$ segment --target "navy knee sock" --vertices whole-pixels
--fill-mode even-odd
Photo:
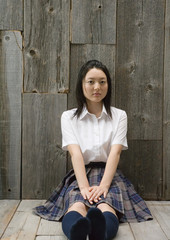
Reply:
[[[70,240],[86,240],[86,238],[90,231],[90,223],[88,219],[83,217],[81,214],[75,211],[70,211],[63,217],[62,224],[62,228],[64,233],[68,238]]]
[[[115,216],[116,215],[108,211],[105,212],[103,212],[104,218],[105,216],[106,226],[106,240],[110,240],[114,238],[116,236],[118,229],[119,225],[119,221],[117,217]]]
[[[89,239],[92,240],[105,240],[105,233],[106,229],[105,226],[106,228],[105,224],[106,226],[105,218],[102,212],[97,208],[90,208],[88,212],[86,217],[90,220],[91,226],[91,231],[89,235]]]

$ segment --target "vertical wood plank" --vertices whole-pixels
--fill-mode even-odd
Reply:
[[[43,92],[45,93],[68,92],[69,76],[69,34],[70,0],[58,0],[46,1],[36,0],[38,1],[30,0],[26,0],[24,6],[24,40],[25,52],[24,56],[25,60],[25,67],[24,90],[26,92]]]
[[[162,195],[162,141],[153,141],[133,140],[129,140],[128,145],[129,143],[129,149],[126,151],[122,151],[121,158],[119,166],[125,176],[129,178],[133,184],[137,192],[145,199],[150,199],[157,200],[161,199]]]
[[[117,18],[117,48],[116,71],[116,105],[121,108],[125,109],[128,113],[129,121],[129,138],[132,139],[155,140],[162,140],[162,92],[163,63],[164,29],[164,15],[165,1],[155,0],[153,5],[153,1],[138,1],[128,0],[130,1],[120,0],[118,1]]]
[[[23,1],[21,0],[0,0],[0,30],[23,30]]]
[[[22,37],[20,32],[14,31],[0,31],[0,136],[0,179],[1,177],[0,186],[0,198],[15,199],[20,199],[20,182],[21,150],[21,102],[22,80],[23,71],[22,68]]]
[[[170,66],[170,18],[170,14],[169,16],[170,8],[170,1],[166,1],[166,9],[165,28],[165,53],[164,51],[165,56],[164,63],[165,63],[164,68],[164,111],[163,130],[163,151],[164,171],[164,196],[166,200],[170,199],[170,150],[170,101],[170,70],[169,72]]]
[[[71,45],[71,58],[70,83],[70,91],[68,95],[68,108],[76,107],[75,92],[76,85],[78,73],[81,67],[86,61],[94,59],[101,61],[102,63],[106,65],[110,72],[112,80],[113,90],[112,88],[113,96],[113,101],[114,103],[114,99],[115,93],[114,95],[115,71],[115,46],[111,45],[89,44],[85,44],[87,45]]]
[[[23,199],[37,198],[42,199],[48,198],[51,193],[64,176],[66,171],[66,153],[62,151],[61,146],[61,139],[60,118],[63,111],[66,110],[67,104],[67,96],[60,94],[24,94],[23,97],[23,154],[22,161],[23,159],[22,168],[22,193]]]
[[[71,41],[76,44],[79,43],[94,43],[115,44],[116,42],[116,0],[89,0],[83,1],[76,0],[72,1],[72,37]]]

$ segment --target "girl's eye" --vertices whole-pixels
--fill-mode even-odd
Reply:
[[[94,84],[94,81],[90,80],[87,82],[90,84]]]
[[[99,83],[104,84],[107,82],[103,80]]]

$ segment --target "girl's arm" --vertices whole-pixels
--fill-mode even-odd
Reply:
[[[92,205],[92,201],[90,199],[92,194],[93,193],[89,192],[89,183],[86,174],[86,172],[83,158],[79,145],[74,144],[70,144],[69,146],[68,144],[68,150],[71,156],[72,163],[75,174],[78,184],[80,191],[84,199],[87,199]]]
[[[99,199],[100,201],[100,196],[103,195],[105,199],[112,181],[117,168],[119,162],[120,156],[122,149],[122,145],[118,144],[117,145],[113,145],[111,148],[110,154],[109,154],[107,162],[105,168],[104,174],[99,186],[94,186],[90,188],[92,195],[90,200],[93,201],[98,202]]]

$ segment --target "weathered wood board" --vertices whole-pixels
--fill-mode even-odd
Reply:
[[[19,0],[0,0],[0,30],[23,30],[23,2],[25,1]]]
[[[72,25],[71,30],[72,28],[72,33],[71,42],[75,44],[93,43],[106,44],[115,44],[116,42],[116,1],[110,0],[92,0],[94,1],[89,0],[83,1],[76,0],[72,1]]]
[[[164,232],[168,238],[169,240],[170,238],[170,230],[169,226],[170,220],[170,204],[166,204],[164,201],[164,203],[155,205],[152,205],[151,204],[150,209],[152,212],[152,213],[159,223]]]
[[[117,27],[116,78],[116,104],[117,106],[126,110],[129,118],[129,130],[128,135],[130,139],[157,140],[162,140],[162,100],[163,94],[162,90],[163,80],[163,62],[164,40],[164,7],[165,1],[155,0],[153,5],[153,1],[136,1],[130,0],[126,1],[120,0],[117,7]]]
[[[64,236],[38,236],[37,235],[36,240],[65,240],[68,239]]]
[[[67,239],[62,231],[61,226],[61,222],[56,222],[52,221],[42,220],[39,217],[32,214],[32,210],[36,205],[40,205],[43,201],[33,200],[22,200],[11,220],[9,224],[6,228],[4,233],[1,239],[4,240],[59,240],[65,240]],[[169,218],[170,214],[170,201],[148,201],[147,203],[152,213],[153,217],[153,221],[142,222],[140,223],[120,223],[118,233],[114,239],[117,240],[142,240],[146,239],[167,240],[170,238],[169,234],[170,234]],[[14,202],[13,200],[4,200],[3,203],[9,206],[13,206]],[[4,219],[8,218],[9,211],[5,212]],[[0,210],[0,216],[2,216],[1,213],[5,211]]]
[[[136,240],[142,240],[146,239],[153,240],[166,240],[168,239],[163,231],[162,231],[160,226],[158,222],[154,219],[155,220],[149,221],[138,223],[131,223],[130,225],[134,236]]]
[[[16,210],[18,205],[19,205],[20,201],[18,200],[0,200],[0,238],[7,227]]]
[[[21,151],[21,96],[23,76],[22,48],[22,37],[20,31],[0,31],[0,179],[1,177],[0,186],[0,198],[16,199],[20,198],[20,183]]]
[[[163,132],[163,154],[164,174],[164,198],[168,200],[169,199],[170,199],[170,153],[170,70],[170,36],[170,8],[170,1],[166,1],[166,9],[165,28],[165,47],[164,66],[164,107]]]
[[[41,0],[33,1],[35,0],[26,0],[24,6],[24,55],[25,63],[24,67],[25,71],[24,86],[24,92],[41,92],[45,93],[68,92],[69,76],[69,32],[70,10],[70,0],[60,0],[46,1],[42,4]]]
[[[128,223],[123,223],[119,225],[119,229],[117,234],[115,238],[113,239],[116,240],[135,240],[135,239],[132,232],[130,227]]]
[[[41,220],[37,234],[39,236],[44,236],[42,235],[46,236],[51,235],[55,236],[55,235],[59,236],[63,236],[62,225],[61,227],[61,222],[49,221],[42,219]]]
[[[7,239],[12,240],[34,240],[36,235],[37,230],[39,225],[40,217],[36,216],[29,212],[19,212],[17,211],[14,216],[9,225],[7,229],[3,235],[2,239],[7,240]]]
[[[61,146],[61,133],[60,120],[62,112],[67,108],[66,95],[62,94],[30,94],[23,94],[23,136],[22,173],[23,173],[22,180],[22,195],[23,199],[27,199],[34,198],[44,199],[48,197],[61,180],[65,174],[66,170],[66,153],[62,151]]]
[[[125,176],[128,177],[134,186],[136,191],[145,199],[152,199],[157,200],[161,199],[162,193],[162,160],[161,162],[162,156],[162,141],[153,141],[133,140],[129,140],[128,144],[130,149],[123,151],[121,157],[119,167],[122,171]]]
[[[86,61],[94,59],[101,61],[102,63],[106,65],[110,72],[112,80],[113,90],[112,88],[113,101],[114,103],[114,98],[115,72],[115,46],[113,45],[90,44],[80,45],[73,45],[75,44],[71,45],[71,57],[70,64],[71,62],[70,77],[70,90],[68,96],[68,108],[76,107],[75,91],[77,80],[78,74],[81,67]]]

